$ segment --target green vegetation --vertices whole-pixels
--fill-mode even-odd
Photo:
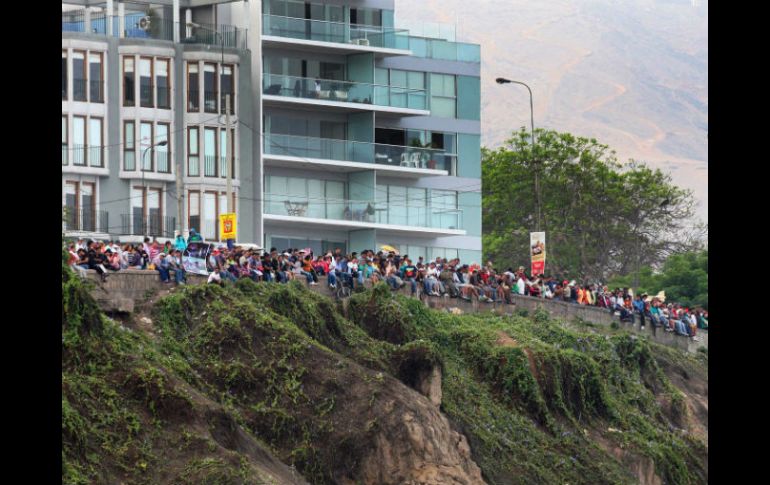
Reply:
[[[682,484],[707,482],[705,440],[689,431],[691,418],[685,395],[669,380],[667,370],[686,368],[689,375],[705,375],[706,354],[691,358],[626,334],[608,335],[569,331],[540,311],[528,316],[452,315],[431,310],[416,300],[393,295],[384,285],[352,296],[346,309],[300,285],[256,284],[246,279],[225,288],[213,285],[186,287],[160,300],[152,310],[154,336],[129,329],[99,313],[83,282],[62,266],[63,375],[62,386],[63,483],[262,483],[267,475],[252,449],[262,443],[282,462],[293,466],[311,483],[356,483],[365,454],[387,435],[411,398],[399,381],[415,388],[422,373],[439,365],[443,373],[441,410],[468,439],[473,457],[488,483],[637,483],[635,462],[653,459],[655,472],[667,483]]]
[[[638,277],[639,291],[654,295],[664,289],[668,301],[676,302],[689,307],[702,307],[708,310],[708,250],[696,252],[690,252],[672,255],[664,263],[660,271],[655,271],[649,266],[641,268]],[[634,279],[634,274],[615,278],[608,283],[612,287],[630,287]]]
[[[484,248],[486,260],[494,261],[500,268],[529,264],[529,233],[536,225],[535,173],[540,173],[542,229],[547,232],[547,272],[571,279],[605,281],[613,275],[630,273],[639,267],[660,264],[668,255],[700,247],[703,227],[697,224],[693,230],[691,219],[694,213],[694,200],[691,193],[672,184],[670,176],[634,161],[621,165],[609,148],[597,141],[551,130],[536,129],[536,143],[533,151],[530,132],[521,129],[496,151],[484,149],[482,167]]]

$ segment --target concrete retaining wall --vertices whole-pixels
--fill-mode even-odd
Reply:
[[[456,308],[465,313],[491,312],[498,314],[511,314],[524,310],[531,313],[540,308],[544,309],[552,316],[566,322],[585,321],[596,325],[609,326],[614,322],[618,322],[619,326],[633,333],[646,336],[651,340],[661,344],[694,353],[701,347],[708,348],[708,331],[699,329],[697,333],[699,341],[654,328],[648,323],[643,331],[638,320],[634,325],[620,322],[618,317],[603,309],[556,301],[517,295],[513,295],[514,305],[461,300],[444,297],[426,297],[425,303],[430,307],[439,310]],[[109,312],[133,312],[137,303],[146,300],[149,296],[162,289],[172,286],[162,284],[156,271],[126,270],[110,274],[106,282],[102,283],[94,270],[88,270],[88,277],[96,283],[92,294],[103,310]],[[311,290],[326,296],[334,297],[323,276],[317,286],[310,286]],[[187,284],[206,284],[207,277],[187,274]],[[406,287],[398,291],[405,295],[409,296],[409,291]]]

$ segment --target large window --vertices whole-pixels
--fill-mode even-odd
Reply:
[[[73,101],[87,101],[87,89],[86,82],[87,82],[85,58],[86,54],[85,51],[73,51],[72,58],[73,95]]]
[[[341,181],[309,179],[297,177],[265,176],[265,189],[267,196],[266,211],[271,214],[282,215],[293,215],[314,218],[348,220],[355,218],[360,221],[364,219],[363,209],[367,208],[365,203],[362,207],[352,206],[346,199],[346,183]]]
[[[124,171],[133,171],[136,169],[135,128],[135,121],[124,121],[124,134],[123,145],[124,149],[123,153]]]
[[[103,158],[104,153],[103,142],[103,120],[100,118],[92,117],[89,119],[88,136],[89,143],[88,154],[88,162],[91,167],[104,167]]]
[[[217,69],[216,64],[206,63],[204,66],[204,112],[217,113],[217,82],[216,75]]]
[[[168,237],[168,233],[172,227],[164,227],[171,224],[169,220],[167,225],[163,217],[163,191],[159,188],[155,188],[139,186],[134,186],[131,190],[131,223],[130,228],[125,228],[135,235],[164,236]]]
[[[76,230],[93,232],[97,230],[96,215],[95,184],[91,182],[66,181],[64,189],[66,216],[65,226],[67,230]],[[106,228],[98,228],[103,231]]]
[[[187,148],[187,153],[188,157],[187,166],[187,176],[196,177],[200,175],[200,167],[199,152],[200,148],[199,135],[199,128],[195,127],[188,127]]]
[[[432,115],[438,117],[455,118],[457,101],[456,92],[456,77],[453,75],[431,74],[430,86],[431,96],[431,104],[430,109]]]
[[[376,200],[379,210],[377,214],[377,222],[387,224],[454,229],[459,228],[458,192],[454,191],[377,184],[376,189]]]
[[[218,206],[217,208],[218,198],[216,192],[205,192],[203,195],[203,225],[202,229],[204,238],[208,240],[217,240],[217,222]]]
[[[200,95],[199,88],[200,90],[199,67],[197,62],[188,62],[187,67],[188,71],[187,72],[187,108],[188,112],[198,112],[199,110]]]
[[[142,171],[153,171],[154,162],[153,161],[154,154],[152,149],[146,150],[149,147],[154,143],[153,130],[153,124],[150,122],[141,122],[140,127],[140,136],[142,152]],[[145,151],[150,152],[145,155]]]
[[[152,79],[152,58],[146,58],[142,57],[139,61],[140,91],[140,103],[141,107],[154,107],[154,101]]]
[[[217,130],[214,128],[204,128],[204,176],[209,177],[216,177],[217,173]]]
[[[230,94],[230,113],[235,115],[235,99],[234,80],[233,73],[234,69],[233,65],[222,65],[221,88],[221,113],[225,114],[226,108],[226,95]]]
[[[161,173],[171,173],[171,144],[168,136],[169,132],[169,124],[165,123],[158,123],[155,143],[159,143],[165,141],[168,143],[164,146],[158,146],[154,149],[157,151],[156,158],[157,156],[157,171]]]
[[[350,24],[355,25],[375,26],[380,27],[382,26],[382,9],[356,8],[350,8]]]
[[[73,137],[72,135],[73,143],[73,165],[86,166],[86,118],[82,116],[73,116]]]
[[[200,216],[201,212],[201,207],[200,205],[201,201],[200,192],[196,191],[190,191],[188,194],[188,229],[196,229],[196,231],[201,231],[201,220]]]
[[[135,106],[135,57],[123,57],[123,106]]]
[[[67,56],[67,51],[63,49],[62,54],[62,100],[68,100],[68,79]]]
[[[68,154],[69,150],[68,139],[68,123],[67,116],[63,114],[62,119],[62,165],[68,165]]]
[[[170,94],[171,90],[169,72],[169,65],[170,63],[168,59],[156,59],[156,75],[157,97],[157,107],[163,109],[170,109]]]
[[[96,102],[100,103],[104,102],[104,89],[103,76],[102,53],[91,52],[89,55],[89,82],[90,86],[89,90],[90,94],[89,102]]]

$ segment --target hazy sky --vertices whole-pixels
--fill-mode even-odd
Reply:
[[[458,19],[458,39],[481,44],[482,60],[482,144],[494,148],[521,126],[529,126],[529,98],[525,88],[513,85],[497,86],[493,79],[502,76],[527,82],[533,90],[535,109],[535,125],[595,138],[615,149],[619,160],[636,159],[671,173],[674,183],[693,190],[699,203],[698,214],[701,219],[708,220],[708,0],[396,0],[396,20],[454,23]]]

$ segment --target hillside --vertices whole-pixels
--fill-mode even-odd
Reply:
[[[707,483],[707,358],[682,355],[631,336],[590,333],[590,326],[571,331],[540,313],[531,316],[453,315],[428,310],[419,301],[397,296],[382,286],[354,295],[344,308],[300,285],[257,284],[243,279],[234,287],[203,286],[183,288],[161,298],[120,322],[100,313],[82,281],[62,267],[62,395],[63,483],[184,484],[325,483],[347,484],[604,483]]]
[[[699,216],[708,219],[708,0],[550,0],[546,2],[519,0],[426,0],[416,1],[396,0],[397,17],[409,21],[457,23],[458,40],[481,44],[482,144],[494,149],[521,126],[530,127],[529,97],[525,87],[512,85],[497,86],[493,79],[501,76],[526,82],[534,91],[535,125],[597,139],[616,150],[620,160],[634,159],[644,161],[671,173],[676,184],[693,189],[700,203]]]

